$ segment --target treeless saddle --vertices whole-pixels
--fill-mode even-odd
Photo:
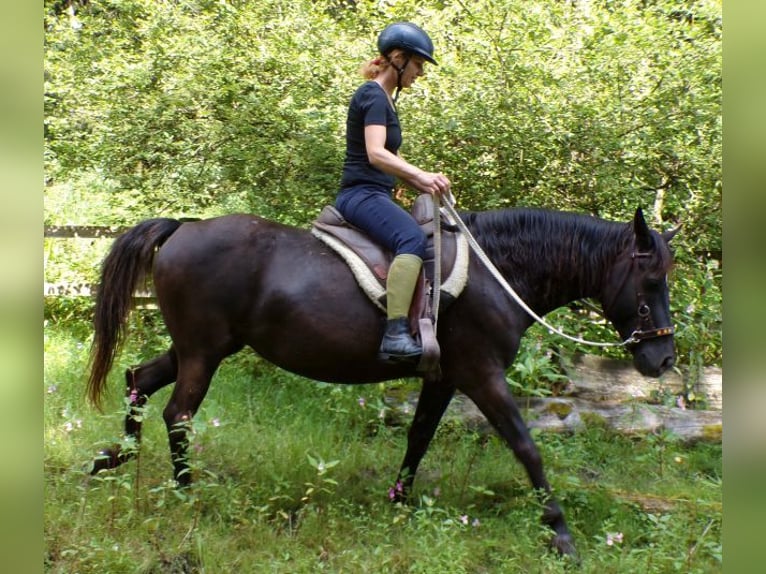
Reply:
[[[324,207],[317,219],[313,223],[312,234],[338,253],[348,264],[360,286],[374,304],[385,313],[386,307],[386,281],[393,254],[374,242],[362,231],[348,223],[334,207],[328,205]],[[415,200],[411,214],[428,237],[427,254],[413,298],[409,314],[412,333],[420,338],[423,349],[423,356],[418,368],[427,371],[438,365],[439,350],[433,330],[433,290],[435,273],[434,248],[435,223],[433,198],[428,194],[422,194]],[[469,254],[468,243],[445,214],[440,213],[441,261],[440,301],[439,310],[446,308],[461,292],[467,281]]]

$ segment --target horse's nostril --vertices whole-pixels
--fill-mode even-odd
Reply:
[[[673,356],[669,356],[665,358],[665,359],[662,363],[661,367],[663,372],[668,370],[673,366],[675,361]]]

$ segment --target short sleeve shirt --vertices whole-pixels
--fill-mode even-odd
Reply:
[[[386,127],[385,149],[396,155],[402,142],[401,130],[397,115],[382,87],[374,81],[368,81],[361,86],[352,97],[348,110],[346,136],[346,153],[340,187],[344,189],[362,184],[379,187],[389,192],[394,188],[395,177],[384,172],[369,163],[364,134],[367,125],[382,125]]]

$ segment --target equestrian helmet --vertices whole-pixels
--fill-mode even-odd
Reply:
[[[422,57],[427,61],[435,65],[437,64],[433,57],[434,46],[430,38],[427,33],[415,24],[408,22],[397,22],[389,25],[380,33],[377,44],[379,52],[383,55],[387,55],[394,49],[398,48],[410,53],[418,55]]]

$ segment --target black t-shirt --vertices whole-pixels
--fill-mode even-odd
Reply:
[[[365,125],[386,125],[386,135],[385,148],[392,153],[396,154],[402,142],[401,130],[396,112],[392,107],[383,88],[374,81],[368,81],[357,90],[352,98],[348,109],[346,139],[346,154],[341,181],[341,189],[363,184],[378,186],[390,192],[395,185],[395,177],[380,170],[370,164],[367,153],[364,134]]]

